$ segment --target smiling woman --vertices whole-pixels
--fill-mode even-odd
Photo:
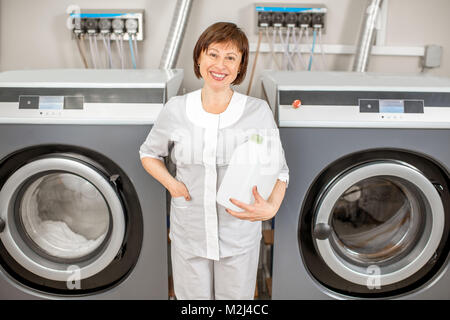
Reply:
[[[232,43],[215,43],[210,45],[206,52],[202,52],[198,60],[198,62],[200,73],[204,79],[212,76],[213,82],[207,81],[212,85],[222,86],[226,85],[230,85],[232,81],[234,81],[239,73],[240,62],[242,54],[239,51]]]
[[[232,203],[245,211],[237,213],[217,203],[217,188],[221,185],[233,152],[253,134],[258,133],[268,137],[267,141],[279,141],[279,133],[270,109],[265,101],[241,94],[231,88],[244,80],[247,68],[249,51],[247,36],[234,23],[218,22],[205,30],[197,41],[193,54],[195,75],[204,80],[203,88],[182,96],[171,99],[164,107],[146,140],[141,146],[140,154],[144,168],[167,188],[172,197],[170,211],[170,231],[173,279],[175,295],[179,299],[252,299],[254,295],[261,237],[261,221],[272,218],[277,212],[284,197],[289,172],[283,156],[283,166],[269,198],[265,199],[260,195],[257,186],[252,187],[253,203],[245,203],[232,199]],[[176,166],[176,177],[171,176],[162,160],[170,154]]]
[[[198,40],[193,52],[194,68],[195,75],[199,78],[204,78],[205,74],[201,72],[200,65],[201,56],[209,55],[212,61],[221,62],[221,59],[225,58],[229,63],[235,67],[237,67],[236,74],[231,74],[230,78],[232,78],[228,84],[238,85],[244,80],[247,70],[249,51],[249,46],[247,37],[235,24],[223,22],[219,22],[212,25],[204,31]],[[225,56],[221,58],[220,54],[225,54]]]
[[[202,98],[203,108],[208,112],[215,114],[222,113],[227,107],[233,94],[233,90],[229,86],[240,84],[245,78],[248,62],[249,48],[247,36],[233,23],[218,22],[205,30],[198,40],[193,52],[194,66],[194,71],[197,77],[204,79],[204,86],[201,94]]]

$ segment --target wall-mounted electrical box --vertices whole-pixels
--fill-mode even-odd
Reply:
[[[128,40],[130,35],[132,35],[139,41],[144,40],[144,10],[135,10],[126,9],[122,10],[83,10],[79,13],[71,13],[70,16],[73,20],[73,35],[88,34],[110,34],[113,41],[117,36],[122,35],[124,40]]]
[[[286,28],[290,27],[299,28],[321,28],[323,33],[325,28],[325,17],[328,9],[322,5],[287,4],[268,4],[255,4],[255,9],[257,25],[257,31],[261,28],[269,27],[278,28]]]

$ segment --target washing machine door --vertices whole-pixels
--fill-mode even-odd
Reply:
[[[312,221],[311,237],[316,253],[329,270],[336,276],[331,282],[340,289],[354,285],[354,292],[366,293],[373,289],[384,288],[382,292],[395,291],[403,287],[411,286],[411,279],[437,258],[438,248],[448,236],[445,231],[446,213],[444,208],[443,185],[439,183],[434,183],[422,172],[408,163],[395,160],[376,160],[365,162],[347,169],[330,180],[317,199]],[[323,275],[319,275],[321,282],[327,282]]]
[[[72,275],[72,270],[67,270],[67,264],[79,266],[81,279],[90,277],[105,268],[113,259],[122,245],[125,227],[123,209],[114,189],[97,171],[75,160],[60,158],[48,158],[31,162],[17,170],[5,183],[0,193],[1,211],[10,213],[4,220],[7,227],[1,234],[3,243],[12,257],[26,269],[46,279],[65,281]],[[96,259],[91,258],[99,254]]]
[[[45,283],[44,291],[79,289],[89,291],[99,289],[118,281],[126,270],[118,273],[114,269],[125,269],[119,262],[113,263],[114,260],[120,260],[126,237],[127,224],[126,217],[131,215],[126,212],[120,192],[113,180],[119,176],[107,176],[104,171],[89,163],[76,157],[52,155],[47,155],[20,166],[6,179],[0,191],[0,235],[2,245],[8,257],[3,257],[11,270],[24,269],[19,276],[26,283]],[[77,288],[73,279],[83,283],[83,288]]]

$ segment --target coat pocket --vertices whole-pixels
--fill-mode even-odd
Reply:
[[[182,197],[178,197],[172,198],[171,202],[174,207],[180,209],[188,208],[189,204],[189,201],[186,200],[184,196],[180,196]]]

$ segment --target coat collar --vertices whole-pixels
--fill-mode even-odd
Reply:
[[[188,94],[186,100],[186,112],[189,120],[196,125],[205,128],[217,128],[217,121],[219,129],[227,127],[237,122],[242,115],[246,104],[247,96],[234,91],[229,104],[225,111],[219,114],[208,113],[203,108],[201,100],[201,89],[200,89]]]

